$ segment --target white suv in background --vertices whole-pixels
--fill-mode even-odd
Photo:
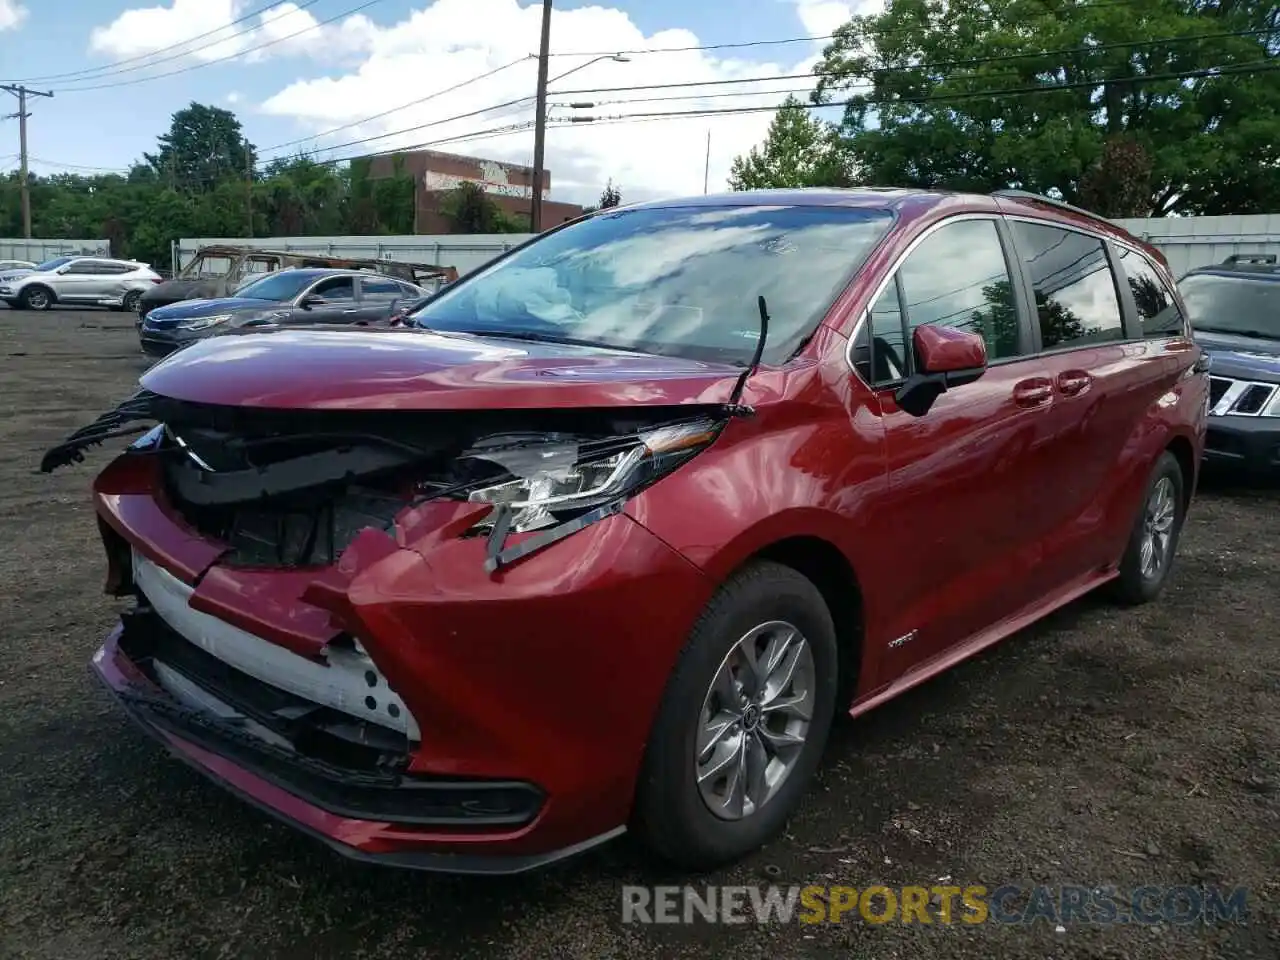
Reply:
[[[0,274],[0,299],[12,307],[22,309],[47,310],[55,304],[104,306],[114,310],[135,311],[142,292],[154,284],[161,282],[162,278],[145,263],[98,257],[62,256],[38,265],[28,270],[17,270]]]

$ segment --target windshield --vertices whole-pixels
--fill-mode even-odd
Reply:
[[[1246,276],[1227,276],[1208,274],[1196,274],[1184,278],[1179,285],[1189,313],[1193,330],[1280,339],[1280,281]]]
[[[59,257],[40,264],[35,267],[35,272],[51,272],[72,261],[75,257]]]
[[[784,362],[807,338],[893,220],[889,211],[827,206],[690,206],[624,210],[596,216],[551,233],[495,264],[448,287],[413,316],[414,324],[435,330],[577,342],[702,360],[747,363],[756,348],[760,325],[757,297],[764,295],[770,318],[765,361]]]
[[[235,290],[235,296],[281,302],[291,300],[318,278],[311,274],[282,271],[263,276]]]

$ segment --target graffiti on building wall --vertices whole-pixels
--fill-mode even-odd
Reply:
[[[465,182],[477,183],[485,192],[503,196],[525,198],[531,197],[532,193],[531,186],[514,180],[511,175],[512,170],[505,165],[493,161],[479,160],[475,165],[478,171],[473,175],[464,175],[428,170],[423,175],[424,188],[429,191],[437,191],[453,189]],[[517,168],[519,173],[527,176],[527,172],[522,168]],[[547,194],[548,187],[544,186],[542,191],[544,198]]]

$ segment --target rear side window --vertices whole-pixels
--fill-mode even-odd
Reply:
[[[923,324],[949,326],[981,335],[986,343],[989,361],[1016,357],[1019,352],[1019,324],[1012,289],[1012,279],[994,220],[970,219],[944,224],[921,242],[907,257],[870,310],[870,343],[855,355],[855,364],[868,382],[877,385],[898,381],[916,369],[911,352],[911,331]]]
[[[1173,294],[1158,268],[1144,255],[1121,247],[1120,254],[1120,269],[1131,291],[1142,325],[1144,338],[1163,338],[1184,335],[1186,322]]]
[[[1020,252],[1031,278],[1043,349],[1050,350],[1124,340],[1122,313],[1114,280],[1103,241],[1078,232],[1013,220],[1012,224]]]
[[[395,299],[403,295],[399,285],[394,281],[386,279],[380,279],[362,278],[362,290],[364,295],[373,299]]]

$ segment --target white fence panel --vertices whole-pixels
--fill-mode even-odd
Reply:
[[[14,259],[40,263],[63,255],[79,255],[110,256],[110,242],[104,239],[42,239],[0,238],[0,260]]]
[[[1163,251],[1175,276],[1180,277],[1193,268],[1221,262],[1233,254],[1262,253],[1280,254],[1280,214],[1267,215],[1215,216],[1168,218],[1120,219],[1113,221]]]
[[[533,234],[458,235],[290,237],[244,238],[183,238],[174,247],[174,271],[186,265],[201,246],[219,244],[251,246],[255,248],[346,257],[377,258],[414,262],[422,262],[455,267],[461,275],[473,271],[506,250],[523,242]]]
[[[486,234],[482,235],[354,236],[241,238],[185,238],[174,244],[174,270],[184,267],[200,246],[216,243],[353,257],[381,257],[398,260],[425,262],[456,267],[461,275],[473,271],[508,249],[529,239],[533,234]],[[1197,266],[1220,262],[1233,253],[1280,253],[1280,214],[1167,218],[1118,219],[1115,223],[1162,249],[1177,277]]]

